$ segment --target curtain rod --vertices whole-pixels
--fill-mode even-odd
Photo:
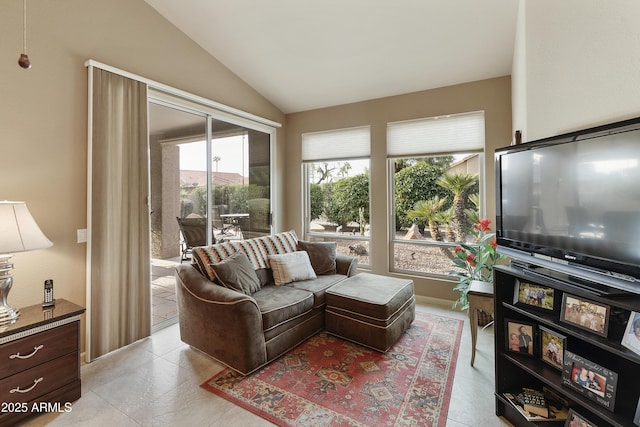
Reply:
[[[144,83],[151,88],[163,92],[186,99],[193,102],[247,119],[276,128],[283,126],[277,122],[249,113],[208,99],[161,83],[155,81],[99,62],[90,58],[85,63],[85,67],[94,67]]]

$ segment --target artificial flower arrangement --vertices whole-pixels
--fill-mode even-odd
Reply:
[[[468,309],[468,290],[472,281],[476,281],[493,282],[493,266],[500,261],[507,258],[503,255],[499,254],[496,249],[497,245],[495,234],[490,232],[491,219],[481,219],[473,225],[471,232],[474,236],[474,244],[460,243],[455,249],[453,262],[457,269],[449,272],[450,276],[458,277],[459,282],[453,289],[460,292],[459,299],[454,303],[454,307],[458,306],[463,310]]]

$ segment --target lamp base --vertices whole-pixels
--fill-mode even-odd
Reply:
[[[14,309],[8,306],[0,306],[0,326],[4,326],[9,325],[15,323],[18,318],[19,318],[20,314],[19,310]]]
[[[12,286],[13,278],[10,274],[13,268],[13,264],[10,261],[12,255],[0,256],[0,326],[3,326],[15,323],[19,316],[20,315],[19,310],[16,310],[9,306],[7,302],[7,297]]]

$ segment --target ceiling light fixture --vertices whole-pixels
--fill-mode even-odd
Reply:
[[[27,54],[27,40],[26,42],[27,36],[27,11],[26,0],[23,0],[23,51],[19,58],[18,63],[20,67],[27,70],[31,68],[31,63]]]

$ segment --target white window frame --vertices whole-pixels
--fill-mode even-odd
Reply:
[[[368,242],[370,248],[371,236],[349,235],[341,235],[337,233],[319,233],[310,231],[311,218],[310,211],[310,196],[309,165],[315,163],[349,161],[364,159],[371,161],[370,155],[371,135],[370,126],[362,126],[306,133],[302,133],[302,164],[303,184],[302,193],[303,231],[305,239],[315,238],[330,241],[336,241],[343,240]],[[359,267],[370,268],[370,260],[368,264],[359,263]],[[371,206],[371,184],[369,180],[369,201]],[[369,252],[369,261],[371,256]]]
[[[389,254],[388,267],[390,272],[442,279],[448,275],[415,270],[396,268],[395,263],[395,245],[422,245],[430,247],[454,247],[458,244],[454,242],[441,242],[413,240],[409,241],[396,238],[395,182],[395,161],[400,158],[434,157],[467,153],[475,153],[479,155],[479,168],[478,173],[479,179],[480,217],[484,216],[486,212],[486,201],[485,144],[485,124],[484,111],[471,112],[389,123],[387,125],[387,140],[388,202],[389,221],[388,226]],[[445,121],[448,119],[454,121],[470,119],[476,122],[471,126],[483,136],[480,140],[471,142],[467,144],[451,144],[449,140],[453,134],[448,131],[443,139],[437,138],[431,144],[427,145],[405,140],[401,142],[394,140],[394,126],[400,126],[407,125],[404,132],[396,132],[404,136],[409,136],[413,134],[415,138],[423,138],[434,137],[427,132],[420,133],[420,124],[436,123],[436,121]],[[436,148],[430,151],[429,147]]]

